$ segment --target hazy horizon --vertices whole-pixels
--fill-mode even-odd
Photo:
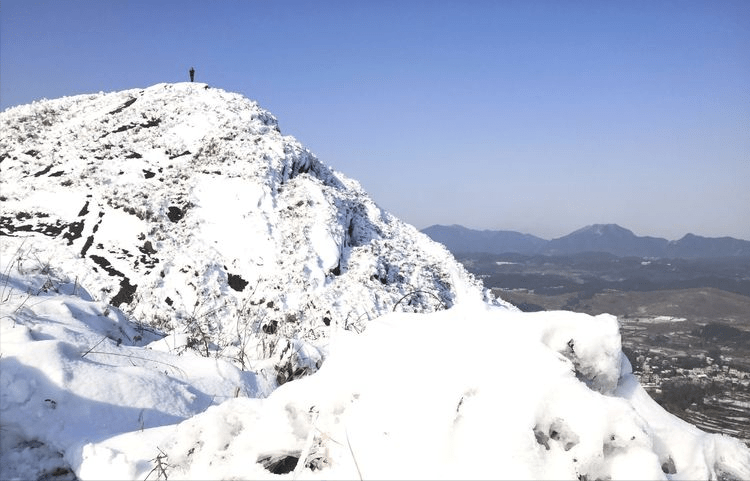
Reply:
[[[678,237],[672,238],[639,232],[625,225],[608,222],[595,222],[590,224],[584,225],[550,236],[539,235],[533,232],[529,232],[522,230],[510,228],[494,228],[490,229],[482,227],[472,227],[458,223],[448,224],[433,224],[418,228],[421,230],[437,225],[449,227],[456,225],[462,227],[472,230],[479,231],[502,231],[517,232],[521,234],[526,234],[535,236],[544,240],[551,240],[566,236],[573,233],[578,230],[595,225],[600,225],[615,224],[632,232],[639,237],[647,237],[664,238],[669,241],[675,241],[679,240],[687,235],[691,234],[699,236],[712,238],[727,237],[734,237],[732,236],[706,236],[693,232],[686,232]],[[741,240],[750,241],[750,239],[739,238],[735,237],[736,239]]]
[[[196,81],[248,96],[277,116],[283,133],[296,137],[326,164],[359,181],[379,205],[420,229],[436,224],[459,224],[473,229],[514,230],[551,240],[593,223],[616,223],[640,235],[678,239],[687,234],[750,239],[750,95],[746,87],[750,78],[750,2],[592,2],[512,1],[250,2],[83,0],[35,2],[8,0],[1,8],[0,108],[71,95],[147,87],[156,83],[187,81],[190,67],[196,67]]]

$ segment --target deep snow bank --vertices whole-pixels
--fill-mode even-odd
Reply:
[[[84,288],[48,265],[16,263],[10,267],[0,262],[5,275],[0,283],[0,427],[2,431],[0,478],[25,479],[49,476],[90,479],[268,479],[274,471],[287,478],[318,479],[450,478],[571,479],[743,479],[750,477],[750,450],[733,438],[705,433],[662,410],[639,386],[622,351],[616,318],[563,312],[523,313],[468,300],[444,311],[427,314],[392,313],[373,321],[361,335],[339,328],[331,333],[327,359],[318,373],[277,387],[262,374],[241,371],[229,362],[182,351],[173,336],[165,338],[90,296]]]
[[[616,319],[609,317],[557,312],[541,314],[514,313],[467,302],[440,314],[394,314],[378,319],[359,338],[344,332],[332,342],[330,359],[316,375],[281,387],[264,400],[232,400],[178,425],[147,434],[173,464],[172,477],[266,477],[262,464],[249,465],[248,460],[290,459],[288,477],[329,479],[687,479],[747,478],[750,473],[750,453],[742,443],[728,437],[706,434],[672,416],[650,400],[629,371],[629,364],[620,351]],[[98,466],[136,441],[136,434],[85,447],[82,465]],[[140,458],[137,454],[126,464],[128,470]]]

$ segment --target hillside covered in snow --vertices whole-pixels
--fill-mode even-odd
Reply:
[[[356,183],[329,168],[291,137],[281,135],[275,117],[246,98],[201,84],[159,84],[146,89],[63,98],[10,109],[0,116],[0,155],[2,168],[0,234],[27,239],[26,248],[45,263],[54,257],[56,266],[99,299],[160,330],[184,332],[187,344],[211,355],[244,361],[259,355],[248,350],[264,343],[265,355],[278,354],[288,338],[319,345],[334,327],[362,330],[368,321],[394,309],[409,312],[429,312],[453,305],[460,296],[484,295],[480,286],[442,246],[380,209]]]
[[[0,113],[0,434],[0,479],[381,479],[387,478],[626,479],[750,479],[750,450],[732,437],[706,434],[663,411],[639,386],[622,351],[617,319],[564,312],[522,313],[492,296],[441,246],[379,208],[356,182],[324,165],[292,137],[282,136],[275,118],[249,99],[201,84],[186,83],[42,101]]]

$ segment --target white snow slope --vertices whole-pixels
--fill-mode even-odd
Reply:
[[[118,307],[139,321],[162,330],[184,334],[184,344],[207,354],[237,361],[242,367],[254,357],[276,358],[275,366],[288,366],[293,372],[277,372],[281,383],[299,370],[315,370],[333,326],[362,331],[367,321],[394,309],[409,312],[428,312],[453,305],[460,296],[490,296],[443,247],[376,206],[357,183],[323,165],[293,138],[281,135],[275,117],[246,98],[198,83],[157,84],[147,89],[63,98],[12,108],[0,114],[0,165],[2,169],[0,234],[34,237],[27,245],[44,263],[52,258],[67,276],[88,288],[94,298]],[[288,347],[303,341],[312,357],[299,360]]]
[[[199,84],[180,84],[41,102],[0,113],[1,219],[0,253],[0,479],[382,479],[386,478],[599,479],[750,479],[750,450],[734,438],[705,433],[665,412],[641,389],[621,351],[617,319],[564,312],[523,313],[486,297],[481,288],[444,249],[376,207],[354,182],[326,168],[291,138],[279,135],[274,118],[247,99]]]

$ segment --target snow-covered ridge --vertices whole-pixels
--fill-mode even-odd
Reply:
[[[178,83],[105,94],[85,95],[37,102],[0,113],[0,142],[2,210],[0,234],[36,238],[26,244],[41,257],[55,256],[59,268],[88,288],[94,298],[119,307],[140,321],[166,330],[185,329],[193,333],[192,344],[231,357],[243,357],[237,350],[238,330],[310,341],[326,337],[333,324],[361,331],[366,322],[394,309],[415,312],[429,312],[453,305],[460,296],[486,296],[481,286],[443,247],[379,208],[355,181],[328,168],[293,138],[281,134],[274,116],[240,95],[196,83]]]

